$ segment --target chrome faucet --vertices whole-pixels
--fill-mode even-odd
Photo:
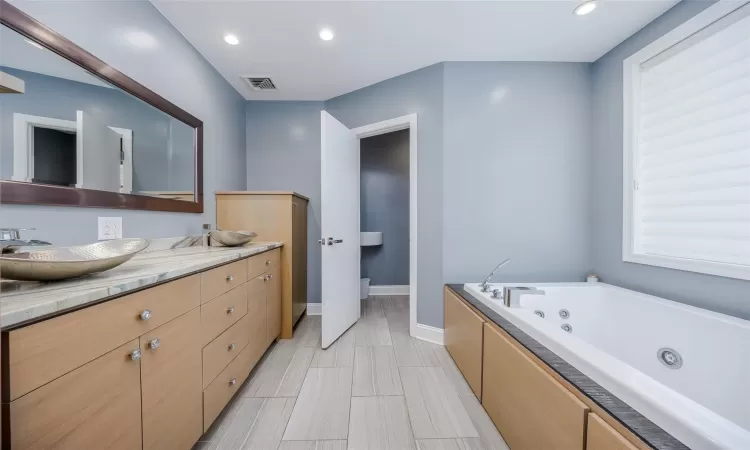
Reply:
[[[510,258],[507,258],[496,266],[489,275],[480,285],[481,291],[486,293],[490,291],[491,287],[489,283],[492,278],[498,270],[500,268],[509,262],[510,262]]]
[[[531,287],[520,287],[506,286],[503,290],[503,302],[506,307],[520,307],[520,295],[545,295],[545,291],[541,290]]]
[[[13,228],[0,228],[0,253],[14,253],[20,248],[26,246],[38,246],[51,245],[51,243],[45,241],[35,240],[24,241],[20,239],[20,231],[34,230],[34,228],[23,229]]]

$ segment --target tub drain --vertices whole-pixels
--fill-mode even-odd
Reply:
[[[657,351],[657,356],[660,362],[665,366],[670,369],[678,369],[683,366],[683,361],[681,356],[676,350],[669,348],[662,348]]]
[[[536,310],[535,312],[534,310],[534,314],[542,318],[546,317],[545,316],[544,312],[540,310]]]

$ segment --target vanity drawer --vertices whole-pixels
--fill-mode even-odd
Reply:
[[[252,351],[246,348],[218,375],[204,391],[203,405],[204,419],[204,431],[205,433],[246,379],[251,371],[254,356]]]
[[[241,319],[247,312],[247,283],[246,283],[234,289],[201,306],[201,325],[202,345],[204,346],[208,344],[232,325]]]
[[[146,333],[184,313],[199,306],[200,277],[191,276],[77,311],[8,332],[8,353],[10,396],[11,401],[89,362],[121,345]],[[145,320],[140,317],[146,310],[150,316]]]
[[[201,274],[201,303],[207,303],[220,295],[233,289],[244,283],[247,279],[246,263],[244,260],[228,264],[205,272]]]
[[[281,251],[279,248],[248,258],[247,263],[247,278],[251,279],[256,277],[276,266],[280,265],[281,254],[280,256]]]
[[[209,344],[203,348],[203,388],[207,387],[226,366],[246,347],[249,340],[250,330],[250,326],[247,315],[233,325]]]

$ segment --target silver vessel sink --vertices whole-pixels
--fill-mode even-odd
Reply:
[[[257,233],[245,231],[214,230],[210,232],[210,238],[211,238],[224,245],[230,247],[243,245],[250,242],[253,238],[257,236]]]
[[[148,247],[149,241],[144,239],[132,238],[107,241],[86,245],[73,247],[44,249],[0,255],[0,277],[5,279],[25,281],[53,281],[79,277],[111,269],[118,266],[132,258],[136,254]]]

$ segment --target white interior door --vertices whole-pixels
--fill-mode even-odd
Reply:
[[[359,284],[360,272],[360,212],[359,208],[360,198],[360,157],[357,139],[353,132],[326,112],[321,111],[321,201],[322,265],[322,347],[326,348],[331,344],[360,318]]]
[[[121,136],[105,125],[100,123],[91,115],[82,111],[77,111],[77,187],[115,192],[119,192],[121,183],[120,164]]]

